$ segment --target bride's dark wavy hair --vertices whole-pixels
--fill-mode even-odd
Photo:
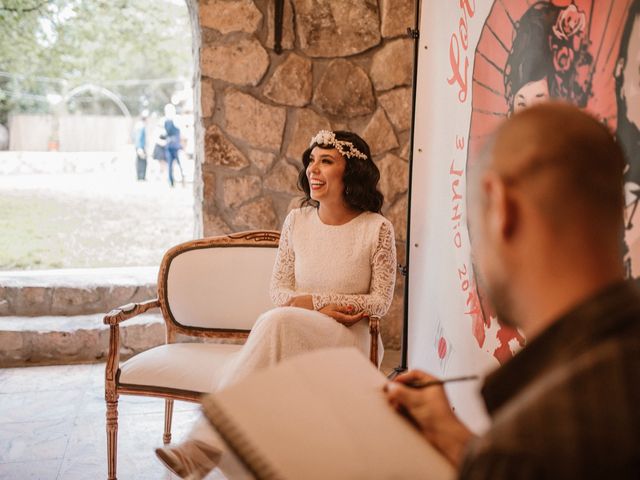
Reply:
[[[381,175],[379,169],[373,161],[368,144],[359,136],[353,132],[343,131],[334,131],[337,140],[351,142],[355,148],[366,155],[366,159],[344,157],[346,164],[343,179],[345,188],[343,193],[345,201],[349,206],[358,211],[368,211],[380,213],[385,196],[376,188]],[[309,205],[317,208],[319,203],[310,197],[310,187],[306,173],[310,160],[311,151],[317,146],[324,149],[334,149],[334,146],[314,143],[303,153],[302,160],[303,167],[299,173],[298,182],[298,187],[304,192],[305,196],[301,203],[302,206]]]

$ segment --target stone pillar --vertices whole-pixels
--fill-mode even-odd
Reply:
[[[296,188],[297,172],[301,165],[301,155],[313,134],[320,129],[347,129],[357,132],[367,140],[381,172],[380,188],[386,197],[383,212],[393,223],[396,229],[400,262],[404,263],[406,228],[408,169],[407,157],[410,125],[413,42],[405,37],[406,28],[414,25],[414,0],[285,0],[282,54],[278,56],[273,49],[274,27],[273,0],[188,0],[194,23],[194,50],[196,54],[196,150],[197,164],[195,184],[197,234],[207,236],[258,228],[279,229],[288,211],[296,205],[300,195]],[[392,310],[382,324],[383,339],[388,347],[399,348],[402,323],[403,282],[399,281]]]

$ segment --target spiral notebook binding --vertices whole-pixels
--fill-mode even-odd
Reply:
[[[282,475],[273,468],[248,440],[249,436],[238,427],[224,412],[218,405],[215,398],[209,396],[203,404],[203,409],[207,417],[237,456],[258,480],[287,480]]]

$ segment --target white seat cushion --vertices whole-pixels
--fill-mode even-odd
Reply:
[[[219,381],[225,364],[243,345],[188,343],[177,343],[158,346],[136,355],[121,365],[119,383],[121,384],[160,387],[206,393],[214,391]]]

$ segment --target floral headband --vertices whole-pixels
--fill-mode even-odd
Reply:
[[[367,156],[356,148],[351,142],[345,141],[337,140],[334,132],[326,130],[320,130],[311,140],[309,145],[311,148],[314,144],[321,145],[331,145],[341,154],[346,157],[350,158],[354,157],[363,160],[367,160]]]

